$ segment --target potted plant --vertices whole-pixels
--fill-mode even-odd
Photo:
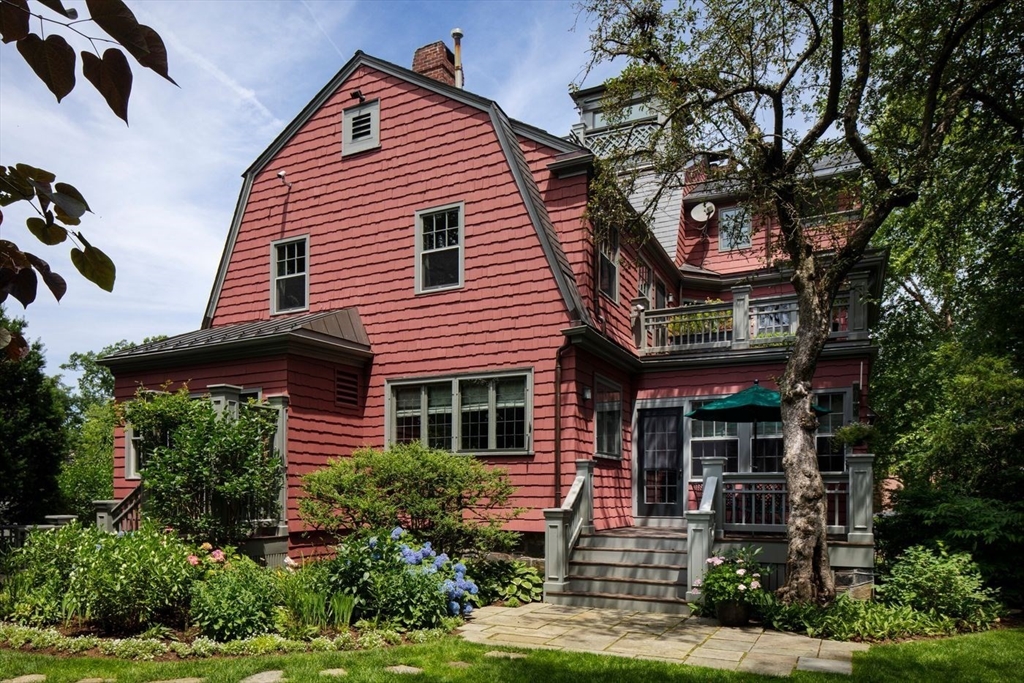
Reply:
[[[748,547],[728,552],[723,556],[713,556],[707,560],[708,568],[703,579],[694,580],[693,592],[702,596],[702,614],[715,615],[723,626],[742,626],[748,622],[751,614],[751,606],[764,592],[762,577],[764,569],[753,560],[760,553],[761,548]]]

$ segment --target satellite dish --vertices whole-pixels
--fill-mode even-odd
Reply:
[[[690,214],[692,219],[702,223],[707,221],[716,213],[716,206],[711,202],[704,202],[696,205],[692,208]]]

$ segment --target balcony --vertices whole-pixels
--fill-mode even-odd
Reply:
[[[634,334],[639,354],[645,357],[695,353],[716,350],[748,350],[787,346],[794,340],[799,320],[796,295],[750,299],[750,287],[737,287],[732,289],[733,298],[731,302],[688,305],[667,309],[645,310],[642,303],[635,307]],[[854,285],[838,295],[833,305],[830,338],[837,341],[868,340],[866,301],[865,290]]]

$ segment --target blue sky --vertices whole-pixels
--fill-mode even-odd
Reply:
[[[79,73],[75,90],[59,104],[10,45],[0,46],[0,164],[27,163],[47,169],[79,188],[92,207],[80,226],[89,241],[109,254],[119,269],[114,292],[108,294],[82,278],[70,263],[68,244],[46,248],[24,228],[25,210],[6,206],[0,235],[39,255],[68,280],[68,292],[59,304],[44,290],[27,310],[11,298],[5,304],[8,313],[28,319],[28,337],[43,341],[51,374],[72,352],[94,350],[122,339],[138,341],[149,335],[180,333],[199,328],[241,183],[240,174],[357,50],[409,67],[415,48],[443,38],[451,46],[450,29],[462,28],[466,89],[496,100],[510,116],[564,136],[577,118],[567,85],[580,79],[588,59],[588,20],[564,0],[445,2],[345,0],[127,0],[139,20],[157,30],[167,45],[171,75],[180,89],[135,64],[128,128],[106,108],[104,100]],[[598,84],[615,67],[606,65],[588,77],[586,85]],[[85,11],[83,0],[65,0],[65,5]],[[90,35],[103,35],[93,24],[81,26]]]

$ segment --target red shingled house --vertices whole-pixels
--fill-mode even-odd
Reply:
[[[696,422],[682,416],[696,405],[780,375],[796,318],[786,271],[766,254],[765,230],[750,231],[750,221],[725,189],[696,181],[663,196],[650,241],[637,253],[613,239],[597,245],[583,219],[594,155],[614,129],[603,126],[597,88],[574,96],[583,116],[568,140],[508,118],[497,103],[456,87],[453,56],[441,42],[417,50],[412,71],[358,52],[244,173],[243,185],[201,329],[107,357],[119,401],[131,399],[137,388],[183,383],[225,405],[256,395],[281,409],[278,446],[287,468],[284,514],[275,536],[277,558],[305,541],[296,512],[301,476],[358,447],[414,440],[468,454],[508,469],[518,489],[516,504],[530,509],[511,527],[546,537],[548,599],[593,604],[643,604],[652,609],[677,609],[686,591],[686,564],[748,532],[776,545],[785,526],[778,425],[760,425],[756,447],[748,424]],[[830,430],[866,415],[866,384],[874,352],[867,334],[875,313],[867,301],[880,289],[884,259],[872,255],[850,279],[850,290],[837,305],[834,336],[817,367],[817,402],[833,411],[822,420],[821,461],[833,499],[836,566],[870,570],[870,521],[855,524],[855,480],[845,454],[830,447]],[[116,433],[114,519],[124,514],[140,478],[130,430]],[[688,508],[692,526],[702,494],[712,506],[710,525],[686,531]],[[718,210],[705,221],[693,220],[693,207],[712,202]],[[723,220],[737,224],[727,240],[718,238]],[[635,129],[655,120],[636,107]],[[646,541],[622,530],[648,526]],[[769,502],[779,508],[772,514],[754,513]],[[820,173],[843,173],[835,164]]]

